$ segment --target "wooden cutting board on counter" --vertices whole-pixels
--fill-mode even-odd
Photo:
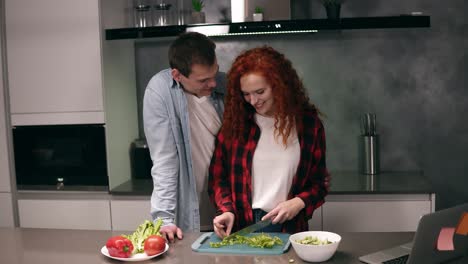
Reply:
[[[239,254],[244,255],[279,255],[284,253],[289,250],[290,244],[289,238],[290,234],[284,233],[264,233],[273,237],[275,236],[279,237],[282,241],[284,245],[276,245],[272,248],[257,248],[251,247],[247,245],[231,245],[215,248],[210,247],[210,242],[219,242],[221,241],[214,232],[211,232],[202,234],[199,238],[198,237],[192,245],[192,250],[196,252],[207,253]],[[248,236],[254,235],[258,235],[259,233],[248,234]]]

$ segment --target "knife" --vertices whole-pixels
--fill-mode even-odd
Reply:
[[[267,220],[260,221],[254,224],[248,226],[236,232],[229,235],[230,236],[225,237],[225,239],[228,239],[234,236],[238,235],[243,236],[252,233],[269,225],[273,222],[272,221],[271,219],[265,219]]]

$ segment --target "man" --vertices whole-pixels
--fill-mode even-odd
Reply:
[[[149,82],[144,95],[143,108],[144,131],[150,151],[153,164],[151,171],[154,187],[151,199],[151,212],[153,219],[161,218],[164,222],[161,231],[171,243],[175,237],[182,239],[184,231],[200,231],[200,226],[212,226],[214,211],[209,202],[207,191],[208,168],[214,148],[214,139],[221,125],[222,114],[224,109],[223,99],[225,87],[225,75],[219,72],[215,51],[216,44],[202,34],[193,32],[180,35],[171,45],[169,51],[170,68],[157,73]],[[206,215],[205,219],[199,218]]]

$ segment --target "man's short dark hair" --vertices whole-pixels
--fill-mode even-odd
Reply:
[[[191,68],[194,64],[198,64],[210,66],[214,64],[216,56],[215,53],[216,44],[205,35],[195,32],[189,32],[181,35],[172,43],[169,49],[169,59],[170,67],[179,70],[180,73],[187,77],[191,74]]]

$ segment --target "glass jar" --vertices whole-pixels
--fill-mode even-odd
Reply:
[[[164,26],[173,24],[172,17],[171,8],[172,4],[166,3],[161,3],[156,5],[155,4],[154,21],[154,25],[157,26]]]
[[[143,5],[138,5],[134,7],[134,21],[135,27],[141,28],[144,27],[148,27],[152,25],[151,18],[151,12],[150,7],[149,5],[145,5],[141,4]]]
[[[185,17],[187,12],[185,11],[184,6],[184,1],[182,0],[177,0],[177,2],[175,8],[175,14],[174,23],[178,25],[185,25],[186,20]]]

